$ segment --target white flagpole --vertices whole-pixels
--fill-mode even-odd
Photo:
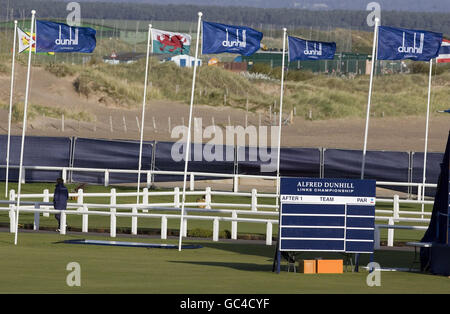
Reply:
[[[286,40],[287,28],[283,28],[283,45],[282,64],[281,85],[280,98],[279,121],[278,140],[277,163],[277,205],[279,204],[278,199],[280,195],[280,161],[281,139],[282,119],[283,107],[284,85],[285,60],[286,44]]]
[[[427,151],[428,142],[429,120],[430,111],[431,93],[432,73],[433,61],[434,60],[430,59],[429,77],[428,98],[427,105],[426,126],[425,139],[424,158],[423,175],[422,196],[422,200],[426,199],[425,198],[425,191],[426,173]],[[424,210],[424,204],[422,204],[422,213]]]
[[[185,159],[185,164],[183,184],[182,203],[180,224],[179,243],[179,251],[181,251],[182,242],[182,238],[184,230],[184,214],[186,194],[186,186],[188,165],[188,161],[190,154],[191,129],[192,122],[193,106],[195,90],[197,63],[198,54],[200,38],[200,32],[202,12],[198,12],[198,24],[197,33],[196,50],[195,54],[193,75],[192,88],[191,94],[190,107],[188,127],[188,131],[186,144]]]
[[[148,39],[147,51],[146,60],[146,65],[144,85],[144,91],[142,111],[142,115],[140,133],[140,144],[139,157],[138,172],[137,195],[137,204],[139,204],[140,181],[141,177],[142,152],[143,144],[144,125],[145,121],[145,113],[147,93],[148,78],[149,56],[150,52],[151,32],[152,26],[153,25],[149,24]]]
[[[19,174],[18,183],[17,204],[16,213],[15,240],[14,244],[17,245],[18,230],[19,214],[20,203],[21,193],[21,187],[23,168],[23,164],[24,144],[27,122],[27,113],[29,90],[30,73],[31,67],[32,47],[33,43],[32,36],[34,32],[34,24],[36,11],[32,10],[31,26],[30,39],[31,37],[28,59],[27,77],[26,86],[25,98],[24,105],[24,113],[22,130],[21,151],[20,155]]]
[[[365,164],[366,158],[367,142],[369,122],[370,112],[370,108],[372,95],[372,91],[374,71],[376,60],[376,52],[377,44],[378,30],[379,22],[380,22],[379,18],[375,18],[375,26],[373,42],[372,59],[370,79],[370,83],[368,99],[366,118],[364,141],[363,156],[361,170],[361,179],[364,179]]]
[[[5,198],[9,197],[8,196],[8,190],[9,168],[9,159],[10,149],[11,127],[12,112],[13,98],[14,87],[15,71],[15,62],[16,46],[16,42],[17,26],[18,22],[16,19],[14,22],[13,52],[12,59],[11,81],[10,98],[9,110],[8,123],[8,132],[7,149],[6,164],[7,162],[6,168],[5,191]]]

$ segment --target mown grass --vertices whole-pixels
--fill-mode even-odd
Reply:
[[[140,293],[237,294],[254,293],[258,294],[345,293],[402,293],[448,293],[450,285],[447,277],[408,272],[381,272],[381,286],[369,287],[366,283],[367,271],[361,267],[358,273],[349,271],[339,274],[319,274],[313,275],[287,272],[287,264],[283,260],[280,274],[272,273],[272,266],[275,247],[258,244],[250,244],[184,240],[182,244],[199,244],[203,248],[187,250],[153,249],[122,247],[80,245],[58,243],[65,240],[82,238],[75,235],[62,236],[57,234],[33,233],[20,232],[17,246],[13,245],[14,235],[1,232],[0,237],[0,255],[9,257],[0,259],[0,267],[4,270],[0,284],[0,293]],[[384,267],[410,268],[415,254],[410,251],[376,251],[372,259]],[[76,262],[80,265],[81,285],[77,287],[69,287],[66,282],[66,277],[72,272],[65,269],[70,262]],[[322,252],[300,253],[298,259],[324,258],[343,259],[342,255]],[[122,241],[177,244],[178,239],[170,239],[166,241],[133,237],[118,239]],[[362,253],[359,265],[364,266],[368,264],[370,256]],[[99,240],[111,240],[110,238],[90,235],[88,239]]]

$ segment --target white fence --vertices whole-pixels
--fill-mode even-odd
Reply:
[[[61,171],[61,176],[65,182],[71,182],[70,177],[73,172],[103,173],[104,177],[104,186],[110,186],[110,174],[115,173],[138,174],[138,170],[122,169],[85,168],[79,167],[63,167],[41,166],[23,166],[22,177],[22,183],[25,183],[26,171],[29,170]],[[189,187],[190,191],[195,191],[195,177],[198,176],[212,178],[210,179],[218,178],[233,179],[233,191],[238,193],[239,179],[252,179],[277,180],[276,176],[255,175],[237,174],[212,173],[204,172],[194,172],[187,172],[189,179]],[[424,196],[422,194],[425,187],[436,187],[436,184],[426,183],[424,184],[418,183],[394,182],[376,181],[377,186],[410,187],[417,187],[418,191],[417,198],[419,200],[424,200]],[[172,171],[150,170],[141,170],[141,174],[146,176],[146,184],[148,189],[152,184],[152,179],[154,175],[163,175],[184,176],[184,171]],[[10,166],[10,168],[19,168],[19,166]],[[0,168],[5,168],[6,166],[0,164]]]
[[[20,206],[20,212],[35,213],[35,229],[39,229],[39,221],[40,213],[47,217],[51,213],[61,213],[61,234],[66,234],[65,223],[67,215],[82,215],[82,232],[88,232],[89,215],[110,216],[110,236],[115,238],[117,229],[116,217],[131,217],[131,234],[137,234],[137,221],[141,218],[161,219],[161,239],[167,239],[167,219],[181,219],[180,211],[182,194],[177,186],[173,191],[156,192],[150,191],[146,188],[138,195],[143,198],[140,204],[118,204],[117,199],[123,197],[137,197],[137,192],[125,192],[117,193],[115,189],[111,189],[109,193],[84,193],[82,189],[75,193],[70,193],[69,197],[76,197],[76,202],[68,202],[68,210],[62,211],[54,210],[49,202],[52,196],[47,189],[40,194],[22,194],[21,198],[24,202],[28,199],[42,199],[41,203],[37,202],[35,206]],[[200,213],[204,215],[184,215],[185,237],[188,220],[207,220],[212,221],[213,233],[213,240],[218,242],[220,221],[226,221],[231,222],[231,239],[237,239],[238,223],[254,223],[266,225],[266,245],[272,245],[273,224],[278,224],[278,205],[261,204],[257,199],[266,198],[272,198],[276,204],[277,194],[258,193],[255,188],[249,193],[237,192],[213,191],[208,186],[205,190],[197,191],[187,191],[186,196],[204,196],[204,202],[185,202],[187,213]],[[409,225],[415,223],[429,223],[431,213],[423,210],[415,211],[401,210],[402,204],[433,204],[433,201],[414,200],[400,199],[396,194],[393,199],[377,199],[377,203],[392,203],[392,210],[383,210],[377,209],[375,220],[388,223],[375,225],[375,247],[379,248],[379,236],[381,228],[388,228],[388,246],[394,246],[394,229],[424,230],[428,228],[423,225]],[[0,211],[9,211],[10,223],[10,231],[14,233],[15,219],[15,205],[16,196],[14,190],[11,190],[8,207],[0,207]],[[249,197],[249,203],[218,203],[212,201],[212,196]],[[84,200],[93,197],[102,197],[109,198],[109,204],[88,203]],[[162,203],[151,202],[152,197],[170,196],[174,201]],[[242,215],[274,217],[273,219],[263,218],[243,218]],[[389,185],[389,182],[377,182],[378,185]],[[190,208],[190,206],[204,206],[204,209],[198,208]],[[173,215],[167,212],[175,212]],[[396,185],[400,183],[390,183]]]
[[[105,187],[110,185],[110,174],[115,173],[138,174],[138,170],[120,169],[87,168],[69,167],[38,166],[37,166],[23,166],[22,177],[22,183],[25,183],[26,171],[31,170],[61,171],[61,178],[66,182],[71,182],[69,178],[73,172],[103,173],[104,177],[104,185]],[[197,176],[208,177],[212,179],[218,178],[231,179],[233,180],[233,191],[238,193],[239,180],[240,178],[253,179],[277,180],[276,176],[251,175],[239,174],[210,173],[204,172],[188,172],[187,174],[189,178],[189,187],[190,191],[195,191],[195,177]],[[148,189],[152,184],[152,179],[154,175],[166,175],[181,176],[185,175],[183,171],[172,171],[150,170],[141,170],[141,174],[146,176],[146,185]],[[19,166],[10,166],[10,168],[19,168]],[[0,164],[0,168],[5,168],[6,166]]]

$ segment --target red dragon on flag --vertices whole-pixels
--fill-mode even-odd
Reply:
[[[169,32],[153,29],[152,30],[153,53],[160,53],[183,54],[189,54],[191,38],[191,36],[187,34]]]

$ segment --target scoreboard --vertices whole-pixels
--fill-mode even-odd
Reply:
[[[374,247],[376,184],[375,180],[328,179],[306,178],[281,178],[280,197],[279,251],[322,251],[356,253],[373,253]]]

